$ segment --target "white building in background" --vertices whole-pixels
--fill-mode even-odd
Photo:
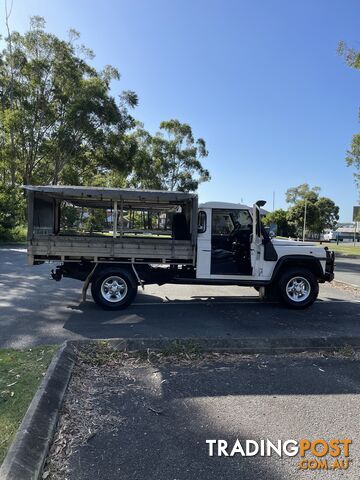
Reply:
[[[360,232],[358,228],[356,228],[354,224],[348,224],[340,226],[335,230],[331,230],[327,229],[325,230],[323,235],[323,240],[328,241],[351,242],[353,242],[355,237],[357,242],[360,242]]]

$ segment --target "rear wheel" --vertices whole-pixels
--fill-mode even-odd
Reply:
[[[112,310],[122,309],[129,305],[134,299],[137,293],[137,284],[131,274],[125,270],[110,270],[101,274],[92,282],[91,291],[94,301],[105,309]]]
[[[296,268],[297,269],[292,269],[282,274],[279,281],[279,291],[281,299],[286,305],[294,309],[301,309],[306,308],[313,304],[318,295],[319,289],[318,281],[312,272],[306,269]]]

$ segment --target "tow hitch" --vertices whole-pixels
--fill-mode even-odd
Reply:
[[[57,266],[55,270],[53,268],[51,271],[51,278],[56,281],[60,281],[62,278],[63,274],[63,270],[61,266]]]

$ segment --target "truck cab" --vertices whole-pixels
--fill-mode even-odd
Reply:
[[[310,305],[317,297],[319,282],[331,281],[334,277],[334,254],[320,245],[310,242],[301,242],[290,240],[271,238],[261,223],[261,207],[265,205],[265,201],[259,201],[252,207],[241,204],[218,202],[209,202],[200,204],[198,218],[197,263],[196,278],[221,282],[235,282],[240,285],[256,286],[263,296],[280,298],[291,307],[298,308],[303,308]],[[286,285],[282,285],[287,277]]]

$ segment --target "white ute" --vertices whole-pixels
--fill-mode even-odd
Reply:
[[[197,195],[188,193],[127,189],[110,189],[95,187],[52,186],[26,186],[28,197],[28,258],[30,264],[39,264],[48,261],[61,261],[51,276],[58,281],[64,276],[84,281],[83,292],[84,298],[89,284],[95,302],[107,309],[122,309],[134,300],[139,285],[172,283],[182,284],[235,285],[255,287],[263,298],[277,298],[291,308],[301,309],[310,306],[317,298],[320,283],[334,279],[334,254],[325,247],[314,243],[270,238],[261,222],[260,210],[265,204],[264,200],[256,202],[253,207],[235,203],[209,202],[198,205]],[[89,232],[84,230],[84,218],[95,209],[103,210],[107,219],[111,224],[111,232]],[[69,231],[64,228],[64,210],[71,207],[77,220]]]

